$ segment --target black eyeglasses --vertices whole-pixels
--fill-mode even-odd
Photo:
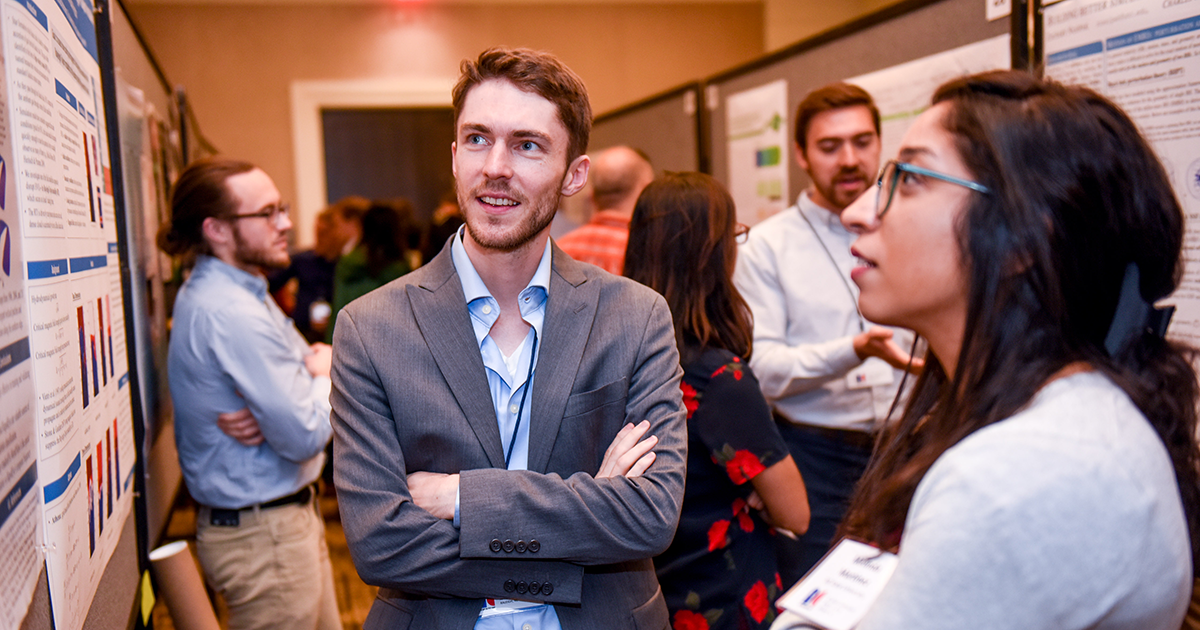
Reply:
[[[902,173],[920,176],[930,177],[964,187],[985,194],[990,194],[991,190],[987,187],[976,182],[941,173],[911,164],[890,159],[881,170],[878,181],[876,209],[876,218],[881,218],[889,209],[894,197]],[[883,194],[886,189],[886,198]]]
[[[290,211],[290,204],[286,203],[279,203],[281,204],[271,205],[258,212],[243,214],[237,214],[227,218],[230,220],[237,220],[255,218],[263,218],[267,219],[273,223],[278,224],[282,218],[289,215]]]

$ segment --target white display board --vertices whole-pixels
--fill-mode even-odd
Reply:
[[[1070,0],[1045,8],[1046,76],[1063,82],[1088,85],[1114,101],[1134,119],[1162,161],[1186,215],[1185,272],[1181,286],[1167,302],[1178,306],[1168,334],[1172,337],[1200,345],[1200,2],[1164,2],[1160,0],[1084,1]]]
[[[755,88],[730,95],[726,101],[729,190],[737,209],[739,221],[747,225],[753,225],[784,209],[791,203],[788,191],[788,162],[791,158],[793,142],[789,141],[787,81],[777,80]]]
[[[1009,35],[1002,35],[850,79],[846,82],[860,86],[872,95],[880,111],[881,119],[882,161],[894,158],[897,154],[903,135],[918,115],[927,109],[936,88],[947,81],[964,75],[1011,67]]]
[[[27,333],[31,387],[19,390],[24,399],[4,394],[3,410],[32,406],[28,419],[36,439],[36,498],[40,500],[40,524],[55,627],[61,630],[80,629],[133,503],[132,487],[135,455],[121,279],[96,37],[91,4],[75,0],[0,0],[0,18],[7,106],[0,110],[9,133],[12,157],[7,172],[17,228],[9,231],[20,244],[22,263],[9,279],[24,295],[19,301]]]

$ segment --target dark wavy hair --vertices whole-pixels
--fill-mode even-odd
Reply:
[[[496,47],[483,51],[476,60],[464,60],[461,64],[461,75],[451,94],[456,126],[470,89],[489,79],[507,80],[523,91],[539,95],[555,105],[561,122],[568,132],[569,142],[567,154],[567,165],[586,152],[592,124],[592,111],[586,88],[581,78],[554,56],[549,53],[522,48],[510,48]]]
[[[169,255],[180,258],[184,267],[191,267],[197,255],[211,254],[211,249],[203,235],[203,221],[208,218],[223,218],[231,216],[236,212],[240,200],[231,192],[226,184],[228,178],[254,170],[257,166],[246,161],[217,157],[195,161],[182,172],[173,187],[172,192],[170,221],[161,227],[157,235],[157,243],[160,249]]]
[[[734,201],[723,186],[709,175],[695,172],[668,173],[645,188],[639,196],[632,216],[624,263],[624,275],[664,295],[673,317],[677,343],[683,362],[687,363],[701,350],[708,347],[723,348],[749,361],[752,348],[752,318],[747,304],[732,282],[737,253],[735,233],[737,227]]]
[[[1014,415],[1057,371],[1074,362],[1085,362],[1120,386],[1155,428],[1172,460],[1195,551],[1197,547],[1197,510],[1200,505],[1200,478],[1195,437],[1197,389],[1193,348],[1145,332],[1113,357],[1104,348],[1127,265],[1136,263],[1140,272],[1140,294],[1150,304],[1176,290],[1183,272],[1184,215],[1163,167],[1130,118],[1112,102],[1087,87],[1063,85],[1014,71],[994,71],[953,80],[937,89],[932,102],[950,105],[943,123],[971,175],[995,193],[974,196],[960,219],[958,240],[969,280],[968,308],[962,346],[952,378],[932,353],[901,418],[884,430],[875,455],[854,496],[841,533],[889,546],[896,544],[917,485],[940,454],[975,431]]]

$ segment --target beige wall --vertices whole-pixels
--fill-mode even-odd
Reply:
[[[780,49],[893,4],[897,4],[897,0],[764,0],[764,40],[765,50],[772,51]],[[980,13],[984,12],[984,3],[980,2]]]
[[[491,45],[525,46],[552,51],[582,76],[589,88],[595,110],[600,113],[761,56],[764,24],[761,3],[722,4],[603,4],[521,5],[410,4],[390,6],[360,4],[268,6],[128,4],[128,10],[171,81],[186,88],[205,135],[224,153],[257,162],[274,178],[285,198],[296,199],[289,88],[292,81],[379,78],[454,78],[460,61]]]

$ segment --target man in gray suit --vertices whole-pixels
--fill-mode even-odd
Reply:
[[[527,50],[492,49],[463,64],[463,74],[453,93],[457,135],[452,147],[457,190],[466,225],[428,265],[348,305],[338,317],[334,337],[332,416],[335,433],[335,482],[350,550],[362,579],[382,587],[364,628],[666,629],[669,619],[650,558],[667,548],[676,528],[685,477],[686,430],[673,325],[663,298],[645,287],[571,260],[549,240],[549,226],[561,197],[577,193],[586,183],[591,112],[583,82],[553,56]]]

